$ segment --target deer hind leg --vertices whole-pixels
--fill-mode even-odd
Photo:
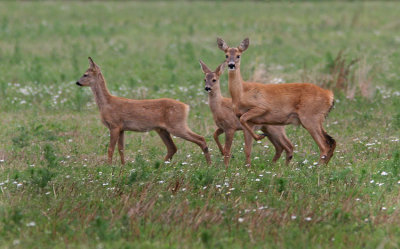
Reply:
[[[321,128],[323,132],[325,139],[325,140],[329,147],[329,151],[326,159],[325,160],[326,165],[330,160],[333,155],[334,151],[336,147],[336,141],[328,134],[326,132],[321,125]]]
[[[202,150],[205,156],[206,160],[208,164],[211,164],[211,160],[207,145],[205,139],[201,136],[197,134],[192,131],[187,127],[178,127],[168,131],[172,134],[178,137],[182,138],[186,140],[194,143],[198,145]]]
[[[262,131],[268,138],[271,142],[275,149],[275,154],[272,160],[272,163],[276,163],[276,161],[280,158],[282,153],[284,149],[284,147],[280,140],[280,135],[275,132],[272,131],[272,129],[269,129],[268,126],[263,126],[261,129]]]
[[[124,166],[125,162],[124,155],[124,132],[123,130],[119,132],[118,143],[118,149],[121,161],[121,162]]]
[[[333,141],[333,144],[335,144],[334,140],[328,135],[326,133],[323,129],[320,121],[314,120],[304,119],[306,120],[301,120],[301,122],[304,128],[308,131],[315,141],[319,147],[320,151],[320,163],[324,163],[326,164],[329,160],[331,156],[330,157],[328,156],[333,154],[333,149],[331,153],[331,149],[333,147],[329,144],[325,135],[325,134],[330,137]]]
[[[291,142],[287,137],[285,133],[284,139],[286,159],[286,165],[288,165],[292,159],[293,157],[293,152],[294,148],[292,143]]]
[[[251,166],[251,154],[253,143],[253,138],[250,133],[245,130],[243,130],[244,134],[245,150],[246,161],[246,165]]]
[[[173,141],[169,132],[163,129],[156,129],[156,131],[161,138],[167,148],[167,154],[164,159],[166,161],[171,160],[173,156],[177,151],[177,148]]]
[[[286,159],[285,163],[288,164],[291,160],[293,156],[293,146],[289,139],[287,138],[284,126],[276,126],[266,125],[261,128],[261,129],[268,137],[271,142],[275,148],[276,152],[274,157],[272,161],[275,162],[279,159],[283,150],[284,150],[286,155]]]
[[[219,134],[220,136],[223,132],[224,134],[224,130],[220,128],[217,128],[216,131],[215,131],[213,136],[215,141],[216,142],[219,149],[222,155],[224,155],[224,149],[221,144],[219,140]]]
[[[224,163],[226,167],[228,166],[230,161],[231,155],[231,148],[233,141],[235,130],[229,130],[225,131],[225,138],[224,155]]]
[[[112,164],[112,159],[116,144],[119,137],[120,131],[120,129],[116,128],[112,129],[110,129],[110,141],[108,149],[108,164]]]
[[[262,115],[266,113],[266,110],[258,108],[255,108],[251,109],[245,113],[240,117],[240,122],[244,129],[248,131],[256,141],[263,139],[266,136],[264,135],[260,135],[256,134],[249,123],[251,122],[248,122],[252,119]]]

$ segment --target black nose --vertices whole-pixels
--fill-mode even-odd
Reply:
[[[228,65],[229,69],[234,69],[235,68],[235,64],[233,63],[229,63]]]
[[[78,82],[75,83],[79,86],[83,86]]]
[[[205,87],[205,91],[209,92],[210,90],[211,92],[211,88],[209,87]]]

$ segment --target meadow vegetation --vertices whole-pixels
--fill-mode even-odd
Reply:
[[[398,16],[400,5],[394,2],[315,2],[309,3],[216,2],[0,2],[0,248],[7,248],[327,248],[394,248],[400,246],[400,84],[400,37]],[[332,89],[335,93],[336,103],[325,124],[326,129],[337,141],[336,152],[328,165],[318,165],[318,148],[308,133],[301,127],[287,126],[287,135],[295,146],[294,159],[286,166],[283,158],[272,165],[273,147],[266,139],[254,143],[251,168],[244,166],[243,135],[237,132],[232,150],[234,157],[227,169],[212,137],[215,127],[208,105],[199,58],[213,69],[224,60],[224,55],[216,46],[216,36],[222,37],[229,44],[238,44],[245,37],[250,37],[250,47],[242,56],[241,69],[243,78],[276,83],[307,81]],[[88,67],[87,56],[92,57],[101,68],[111,92],[116,95],[131,98],[175,98],[190,105],[189,127],[205,137],[211,151],[213,163],[209,167],[196,145],[175,137],[178,151],[171,162],[164,162],[165,147],[156,133],[127,133],[125,155],[128,163],[122,167],[115,153],[113,165],[107,165],[108,129],[101,124],[98,111],[89,88],[78,88],[75,83]],[[228,97],[226,72],[221,79],[222,92]]]

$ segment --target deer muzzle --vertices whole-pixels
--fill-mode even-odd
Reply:
[[[229,62],[228,65],[228,69],[231,70],[235,70],[235,63],[233,62]]]

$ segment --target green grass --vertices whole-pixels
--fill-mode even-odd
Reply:
[[[150,2],[70,2],[2,2],[0,8],[0,182],[0,248],[298,248],[395,248],[400,246],[400,202],[400,105],[399,90],[400,40],[398,16],[400,5],[394,2],[279,3],[239,2]],[[359,57],[360,62],[352,69],[348,89],[334,89],[337,101],[325,124],[327,131],[338,141],[336,152],[328,166],[313,165],[318,159],[318,149],[308,133],[301,127],[287,126],[288,136],[296,147],[292,163],[286,167],[282,158],[277,164],[271,164],[273,153],[272,145],[266,141],[254,144],[252,169],[245,167],[241,133],[236,134],[230,168],[226,170],[212,137],[215,127],[208,105],[198,58],[214,69],[225,57],[216,44],[217,35],[233,46],[249,35],[251,45],[242,57],[242,74],[245,79],[255,77],[257,71],[261,71],[265,79],[281,79],[285,82],[308,80],[320,85],[319,79],[329,77],[329,68],[338,52],[343,50],[348,61]],[[126,134],[126,154],[128,163],[122,168],[115,153],[114,165],[106,165],[106,154],[109,137],[108,131],[101,123],[90,89],[79,88],[74,84],[88,67],[87,56],[92,56],[100,66],[113,94],[131,98],[148,98],[169,97],[183,101],[191,106],[189,125],[194,131],[205,136],[211,150],[213,165],[207,166],[199,147],[177,138],[178,152],[169,164],[162,162],[166,149],[155,132]],[[228,96],[226,72],[221,81],[224,94]],[[360,90],[367,86],[370,97],[363,97]],[[347,98],[353,86],[355,93],[353,98]]]

